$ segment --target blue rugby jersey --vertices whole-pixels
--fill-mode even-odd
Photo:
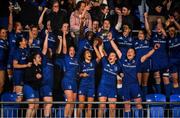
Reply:
[[[124,73],[123,82],[122,80],[123,84],[138,84],[137,75],[138,69],[138,65],[141,64],[140,59],[135,58],[131,60],[129,60],[126,58],[121,58],[123,59],[119,59],[119,61],[118,61],[122,69],[123,75]]]
[[[120,70],[120,68],[118,64],[116,64],[116,63],[111,65],[106,58],[107,57],[103,57],[102,60],[102,71],[101,84],[108,85],[106,86],[116,87],[117,75],[117,74]]]
[[[0,39],[0,71],[2,68],[2,70],[6,69],[8,56],[7,53],[8,55],[8,41],[3,39]]]
[[[156,43],[160,44],[160,48],[152,55],[155,55],[167,57],[167,50],[168,52],[167,44],[168,42],[166,38],[161,35],[157,34],[159,33],[154,33],[152,36],[151,42],[152,46],[153,47]]]
[[[80,73],[87,73],[88,75],[89,76],[85,78],[81,78],[81,80],[80,85],[88,86],[86,85],[92,86],[96,86],[94,85],[95,83],[95,73],[96,63],[97,65],[96,60],[91,61],[90,63],[88,63],[84,61],[80,64]]]
[[[71,81],[77,79],[78,74],[79,70],[79,66],[78,61],[76,57],[72,57],[74,58],[70,57],[68,54],[64,55],[64,58],[62,62],[61,60],[64,72],[64,78],[68,78],[68,81]]]
[[[77,57],[80,62],[80,59],[83,53],[86,49],[90,50],[92,53],[94,51],[93,47],[88,39],[81,39],[79,42],[78,46]]]
[[[168,38],[169,40],[168,44],[169,50],[169,54],[170,62],[173,63],[177,63],[175,64],[179,63],[180,65],[180,36],[176,36],[172,38]]]
[[[16,33],[13,31],[11,32],[9,32],[8,37],[9,46],[10,52],[15,50],[17,48],[16,43],[17,38],[20,37],[24,37],[24,34],[22,33]]]
[[[150,43],[149,40],[144,39],[146,40],[142,40],[136,39],[134,45],[134,47],[136,51],[136,55],[137,57],[141,57],[145,55],[147,53],[153,48],[150,47]]]
[[[20,49],[22,48],[17,48],[13,56],[13,60],[17,60],[19,64],[26,64],[28,63],[27,59],[28,60],[29,53],[29,49],[28,48]]]
[[[121,51],[124,57],[126,55],[127,51],[129,48],[134,47],[134,42],[135,44],[134,38],[131,36],[130,35],[126,37],[119,34],[116,39],[116,40],[118,44],[119,48]]]
[[[50,48],[54,54],[56,50],[56,43],[57,43],[56,39],[57,41],[56,37],[53,32],[49,32],[48,41],[48,48]],[[45,31],[45,29],[43,29],[40,33],[40,35],[44,42],[46,36]]]

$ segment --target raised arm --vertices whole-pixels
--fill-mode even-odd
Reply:
[[[46,55],[48,48],[48,40],[49,32],[47,30],[45,31],[46,35],[45,40],[43,46],[42,54]]]
[[[98,49],[97,50],[98,41],[96,39],[93,44],[93,47],[95,51],[97,57],[96,61],[99,62],[101,59],[101,55]]]
[[[149,25],[148,18],[148,13],[146,11],[144,14],[145,26],[145,28],[147,32],[148,35],[151,36],[151,32],[152,33]]]
[[[123,56],[122,55],[121,51],[120,51],[115,43],[112,38],[112,33],[108,33],[108,36],[107,37],[111,44],[111,45],[115,51],[119,59]]]
[[[10,14],[9,14],[8,27],[8,31],[11,32],[13,28],[13,12],[12,3],[10,3],[9,10]]]
[[[179,31],[180,29],[180,24],[173,18],[175,17],[170,17],[170,20],[173,24],[174,22],[174,24],[178,29]]]
[[[115,27],[115,28],[118,32],[121,28],[122,24],[122,14],[120,9],[119,8],[115,10],[118,15],[118,21]]]
[[[166,31],[165,30],[162,25],[162,28],[161,28],[163,36],[166,37],[167,35]]]
[[[159,50],[160,44],[155,44],[153,49],[148,52],[148,53],[141,57],[141,63],[145,62],[151,55],[152,57],[153,52],[154,53],[158,48]]]
[[[105,55],[103,47],[103,43],[99,46],[99,50],[101,57],[104,57]]]
[[[33,42],[33,35],[31,29],[29,29],[29,39],[28,44],[30,48]]]
[[[175,26],[179,29],[177,30],[180,30],[180,25],[175,19],[174,22]]]
[[[92,30],[92,19],[90,13],[88,16],[88,28],[91,32]]]
[[[44,25],[43,24],[43,19],[44,15],[48,8],[44,8],[44,9],[39,19],[38,24],[40,29],[42,30]]]
[[[58,49],[57,47],[56,53],[59,54],[61,53],[62,49],[62,41],[63,43],[62,39],[63,41],[62,36],[58,36],[59,42]]]
[[[63,54],[67,54],[67,45],[66,38],[66,34],[63,30],[63,37],[62,35],[63,41]]]

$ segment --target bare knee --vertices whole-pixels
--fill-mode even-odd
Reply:
[[[129,104],[125,104],[124,107],[125,108],[125,112],[129,112],[131,109],[131,105]]]
[[[161,80],[160,74],[161,73],[157,72],[155,74],[154,72],[154,77],[156,81],[156,84],[160,84]]]
[[[33,110],[34,108],[35,110],[35,104],[30,104],[29,103],[28,108]]]
[[[38,109],[39,108],[39,104],[35,104],[35,109]]]
[[[109,104],[109,108],[113,110],[114,109],[116,108],[116,104]]]
[[[79,108],[83,109],[84,108],[84,104],[79,104]]]
[[[92,104],[88,104],[88,109],[91,109],[92,108]]]
[[[136,104],[136,108],[138,109],[142,109],[142,104]]]
[[[105,104],[101,104],[100,103],[99,108],[103,110],[104,108],[105,110],[106,106]]]
[[[142,86],[147,86],[148,81],[144,81],[146,80],[142,81]]]

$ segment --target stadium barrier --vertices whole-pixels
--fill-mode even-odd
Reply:
[[[71,104],[75,104],[74,113],[73,112],[73,117],[76,117],[76,113],[78,104],[85,104],[85,105],[89,104],[93,104],[92,111],[92,117],[98,117],[98,109],[99,111],[98,105],[101,104],[107,104],[105,105],[112,104],[116,104],[117,108],[115,109],[116,113],[116,118],[122,118],[123,116],[124,108],[123,110],[123,105],[126,103],[128,103],[132,105],[131,112],[132,117],[137,118],[138,116],[137,110],[135,106],[135,105],[139,103],[133,102],[0,102],[1,106],[1,118],[20,118],[25,117],[26,112],[27,108],[27,105],[31,103],[35,104],[39,104],[40,106],[37,111],[35,115],[35,118],[40,118],[44,117],[43,114],[44,109],[43,108],[43,104],[53,104],[52,110],[51,108],[52,113],[51,117],[54,118],[60,118],[64,117],[64,107],[66,103]],[[169,118],[174,117],[179,118],[180,116],[180,102],[141,102],[143,105],[142,116],[146,118]],[[104,117],[109,117],[109,110],[108,105],[104,110]],[[85,113],[88,109],[86,108],[81,111],[83,111],[80,117],[85,117]]]

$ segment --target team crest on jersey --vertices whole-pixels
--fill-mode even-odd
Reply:
[[[115,66],[114,69],[116,72],[118,70],[117,66]]]
[[[137,97],[141,97],[140,93],[139,95],[138,93]]]
[[[174,42],[178,42],[178,39],[177,38],[173,39],[176,41]]]
[[[49,95],[52,96],[52,92],[49,92]]]
[[[150,72],[150,69],[147,69],[147,72]]]
[[[148,41],[146,39],[144,43],[147,44],[148,44]]]
[[[26,57],[23,57],[20,59],[25,60],[26,60]]]
[[[128,41],[131,42],[132,40],[131,36]]]
[[[93,65],[94,64],[90,63],[90,67],[93,67]]]
[[[40,44],[40,42],[41,41],[37,40],[37,44]]]
[[[119,37],[120,40],[124,39],[122,38],[124,37]]]
[[[107,67],[110,67],[110,64],[107,64]]]
[[[155,37],[156,38],[159,36],[156,34]]]
[[[36,96],[33,94],[31,94],[31,97],[34,98]]]
[[[16,43],[16,40],[13,39],[12,42],[15,43]]]
[[[126,62],[129,60],[125,59],[125,63]]]
[[[79,94],[82,94],[82,91],[79,91]]]
[[[69,84],[68,89],[72,89],[72,86],[70,85]]]

